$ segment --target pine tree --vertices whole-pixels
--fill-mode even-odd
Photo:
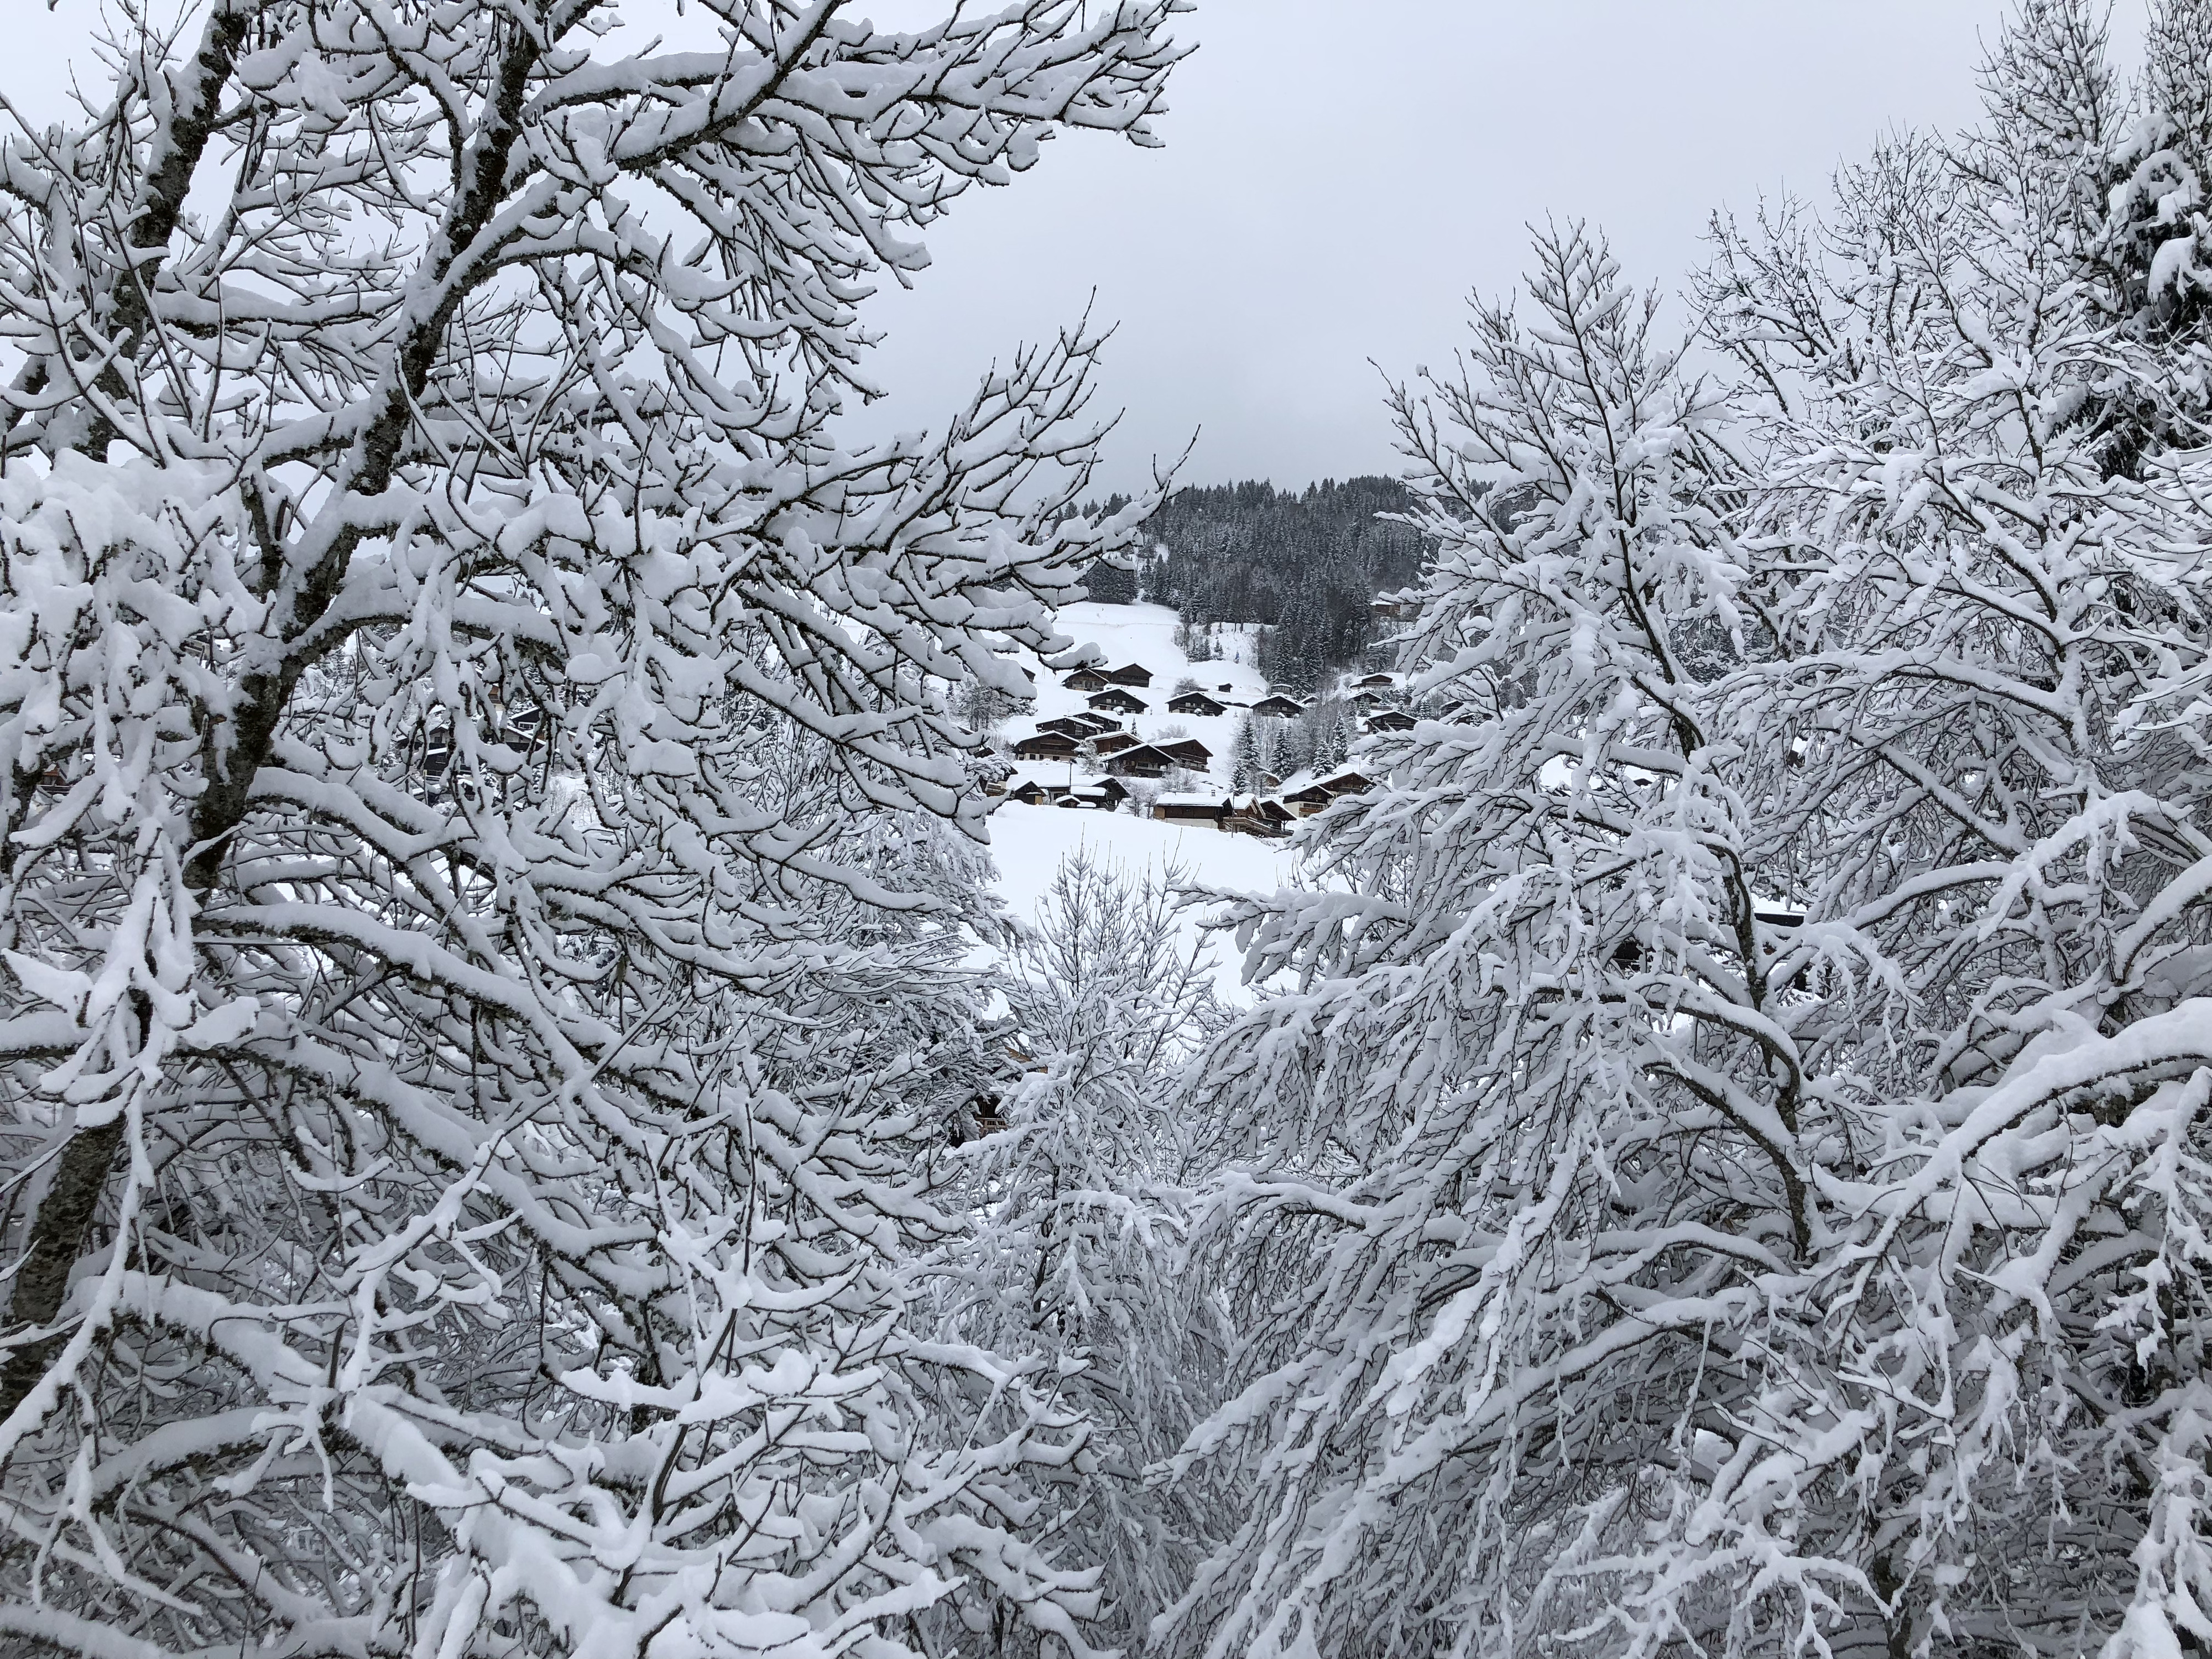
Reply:
[[[1248,714],[1239,720],[1231,751],[1232,787],[1240,793],[1258,789],[1261,775],[1268,769],[1263,763],[1255,719]]]

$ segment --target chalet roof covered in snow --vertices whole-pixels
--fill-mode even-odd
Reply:
[[[1224,713],[1229,706],[1202,690],[1192,690],[1177,695],[1170,699],[1167,706],[1171,712],[1178,714],[1213,715]]]
[[[1073,757],[1079,748],[1078,740],[1063,732],[1048,731],[1036,733],[1016,743],[1013,746],[1013,753],[1018,759],[1030,760],[1057,757]]]
[[[1188,764],[1158,746],[1140,744],[1108,757],[1104,763],[1108,773],[1118,775],[1156,776]]]

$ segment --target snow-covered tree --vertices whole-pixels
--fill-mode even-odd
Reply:
[[[1844,176],[1835,210],[1727,236],[1706,296],[1718,340],[1747,371],[1725,402],[1686,380],[1600,248],[1577,233],[1540,243],[1530,322],[1482,307],[1464,376],[1397,399],[1434,555],[1405,659],[1415,693],[1461,698],[1457,718],[1368,746],[1359,762],[1383,787],[1338,802],[1314,824],[1318,888],[1242,908],[1254,968],[1294,981],[1215,1043],[1193,1095],[1236,1136],[1197,1244],[1242,1326],[1237,1394],[1178,1455],[1180,1478],[1249,1484],[1164,1633],[1187,1653],[2083,1651],[2129,1659],[2212,1640],[2212,1394],[2198,1329],[2212,1304],[2212,838],[2204,822],[2209,489],[2201,455],[2178,447],[2198,364],[2186,320],[2116,308],[2103,254],[2134,198],[2106,192],[2101,38],[2085,7],[2027,6],[1991,61],[1989,121],[1957,142],[1902,138]]]
[[[2027,9],[1988,77],[1991,116],[1980,132],[1902,164],[1894,151],[1855,176],[1818,271],[1831,341],[1804,365],[1808,393],[1792,413],[1771,409],[1751,532],[1764,553],[1760,600],[1773,652],[1728,689],[1731,717],[1789,758],[1759,800],[1760,867],[1808,920],[1776,967],[1807,993],[1790,1025],[1826,1088],[1856,1101],[1857,1134],[1820,1161],[1837,1236],[1823,1285],[1833,1351],[1799,1419],[1828,1439],[1793,1485],[1852,1494],[1861,1532],[1852,1548],[1898,1641],[1998,1640],[2046,1651],[2166,1651],[2176,1629],[2205,1638],[2203,1364],[2189,1326],[2203,1297],[2203,1097],[2212,1079],[2201,713],[2167,700],[2204,666],[2204,495],[2198,458],[2160,447],[2185,410],[2194,344],[2121,313],[2085,249],[2112,242],[2085,215],[2105,158],[2093,143],[2051,143],[2050,76],[2022,74],[2092,41],[2072,8]],[[2094,62],[2059,82],[2100,86]]]
[[[1260,775],[1267,769],[1263,760],[1258,720],[1248,714],[1239,719],[1231,749],[1231,761],[1232,786],[1238,792],[1258,789]]]
[[[1051,1520],[1040,1529],[1059,1558],[1098,1574],[1100,1639],[1136,1644],[1187,1571],[1196,1524],[1176,1494],[1146,1486],[1145,1468],[1170,1453],[1216,1400],[1224,1338],[1211,1297],[1176,1273],[1187,1218],[1188,1180],[1204,1139],[1171,1103],[1175,1074],[1218,1023],[1211,957],[1188,938],[1178,908],[1184,874],[1174,866],[1132,876],[1085,848],[1062,862],[1032,929],[1011,941],[1009,1043],[1019,1072],[994,1103],[994,1132],[961,1151],[962,1182],[978,1221],[928,1264],[948,1339],[1006,1358],[1011,1375],[999,1401],[1014,1429],[1020,1390],[1044,1395],[1054,1409],[1078,1413],[1088,1436],[1079,1457],[1038,1476],[1038,1500]],[[1018,1629],[988,1632],[993,1652],[1030,1650]],[[989,1417],[963,1404],[955,1420]]]
[[[1318,821],[1314,887],[1244,910],[1255,971],[1287,973],[1300,988],[1265,1000],[1208,1053],[1195,1098],[1235,1136],[1202,1249],[1244,1322],[1240,1390],[1177,1460],[1187,1480],[1220,1463],[1252,1486],[1176,1613],[1177,1650],[1219,1654],[1429,1652],[1605,1620],[1606,1596],[1572,1578],[1575,1563],[1634,1543],[1688,1468],[1701,1393],[1747,1407],[1756,1384],[1735,1366],[1705,1368],[1712,1341],[1791,1348],[1789,1314],[1765,1301],[1759,1274],[1791,1272],[1813,1240],[1804,1081],[1778,1018],[1745,848],[1751,831],[1703,721],[1710,641],[1736,623],[1736,586],[1707,447],[1722,406],[1682,377],[1602,245],[1575,230],[1541,243],[1527,326],[1505,307],[1479,307],[1463,376],[1397,401],[1437,550],[1417,629],[1415,691],[1466,699],[1466,724],[1428,723],[1358,757],[1391,787],[1341,799]],[[1694,1627],[1749,1587],[1745,1567],[1644,1592],[1681,1601]],[[1827,1594],[1818,1566],[1769,1588],[1770,1601]]]
[[[15,358],[0,452],[0,724],[9,769],[0,827],[10,1318],[0,1395],[0,1638],[86,1655],[206,1652],[890,1654],[955,1601],[983,1625],[1006,1610],[1081,1652],[1085,1579],[1042,1553],[1010,1492],[1081,1442],[1076,1415],[1028,1394],[949,1427],[943,1402],[1000,1375],[989,1355],[921,1340],[900,1273],[958,1224],[929,1203],[922,1158],[988,1069],[967,951],[981,812],[947,685],[1025,691],[1008,648],[1054,649],[1048,606],[1128,532],[1068,514],[1088,473],[1087,335],[1012,358],[935,436],[842,450],[835,416],[869,394],[860,302],[926,261],[915,238],[969,185],[1005,184],[1067,127],[1150,137],[1176,0],[1035,0],[902,33],[874,32],[834,0],[706,0],[672,40],[624,48],[614,0],[210,0],[177,40],[137,26],[112,43],[112,96],[73,123],[0,143],[0,338]]]

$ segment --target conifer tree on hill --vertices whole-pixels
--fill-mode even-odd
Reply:
[[[1355,661],[1376,637],[1370,606],[1375,592],[1395,590],[1413,577],[1419,561],[1417,533],[1394,518],[1413,505],[1405,486],[1392,478],[1361,477],[1279,491],[1262,482],[1172,491],[1151,518],[1146,534],[1153,553],[1141,563],[1138,580],[1149,599],[1176,607],[1193,629],[1214,622],[1265,625],[1260,665],[1273,684],[1301,690],[1317,685],[1328,671]]]

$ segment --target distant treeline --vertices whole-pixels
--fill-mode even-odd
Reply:
[[[1188,624],[1228,622],[1267,623],[1258,665],[1273,685],[1310,690],[1330,670],[1356,663],[1377,635],[1369,606],[1375,593],[1401,587],[1416,577],[1421,556],[1420,539],[1412,529],[1378,516],[1407,511],[1412,499],[1404,484],[1382,477],[1361,477],[1282,491],[1262,481],[1182,489],[1170,495],[1149,524],[1152,552],[1134,572],[1095,568],[1088,580],[1093,598],[1117,604],[1143,599],[1173,606]]]

